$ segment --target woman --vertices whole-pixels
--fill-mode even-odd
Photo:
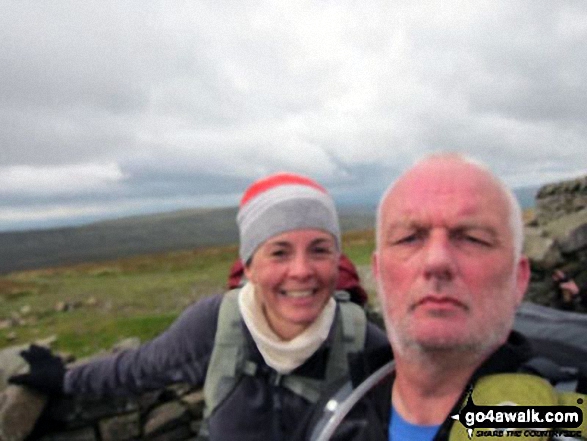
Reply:
[[[239,256],[245,264],[245,275],[248,281],[241,289],[204,299],[189,307],[167,331],[136,349],[93,361],[81,366],[66,369],[58,358],[36,347],[23,354],[31,366],[31,373],[11,378],[12,382],[27,385],[45,392],[78,395],[136,394],[178,381],[204,387],[207,408],[201,438],[215,441],[238,440],[246,441],[291,439],[325,388],[348,378],[347,357],[351,352],[388,345],[385,334],[373,325],[365,323],[363,311],[355,305],[335,301],[334,295],[341,245],[339,223],[333,201],[324,188],[309,178],[295,174],[281,173],[261,179],[250,186],[243,195],[237,217],[240,239]]]

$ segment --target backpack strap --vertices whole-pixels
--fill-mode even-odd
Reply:
[[[234,289],[225,294],[219,309],[217,327],[213,349],[207,371],[204,386],[204,396],[205,400],[204,419],[208,418],[216,407],[229,395],[240,376],[238,365],[244,357],[244,336],[242,330],[241,318],[238,306],[238,295],[239,289]],[[245,371],[254,371],[256,367],[245,364],[241,370]]]
[[[343,376],[348,374],[348,354],[361,352],[364,348],[366,335],[367,323],[366,317],[363,309],[355,303],[345,300],[339,300],[339,319],[336,325],[335,334],[327,367],[325,382],[330,383]],[[336,292],[335,298],[339,299],[342,297]]]
[[[525,362],[519,371],[524,372],[532,373],[548,380],[551,384],[555,386],[558,391],[575,391],[579,392],[578,388],[579,384],[580,374],[579,369],[575,367],[571,367],[561,366],[550,359],[543,357],[534,357]]]
[[[338,291],[335,295],[339,309],[336,320],[333,339],[328,358],[324,380],[319,380],[293,375],[286,375],[281,377],[280,384],[294,393],[303,397],[313,403],[317,402],[326,385],[332,384],[337,380],[348,375],[349,370],[348,359],[349,354],[362,351],[364,347],[366,334],[367,322],[364,310],[356,304],[348,300],[342,300]]]
[[[201,440],[208,434],[206,421],[217,407],[226,399],[243,375],[256,376],[259,367],[253,362],[245,360],[245,338],[243,333],[241,316],[238,305],[239,288],[226,293],[221,303],[218,315],[218,321],[214,344],[204,384],[204,396],[205,400],[204,419],[200,433]],[[317,402],[326,385],[348,374],[348,354],[363,350],[365,342],[367,323],[363,308],[349,301],[338,300],[339,309],[335,323],[334,336],[326,368],[325,378],[321,380],[295,375],[282,375],[275,373],[272,379],[273,384],[283,387],[313,403]]]

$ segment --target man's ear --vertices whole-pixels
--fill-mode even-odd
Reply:
[[[526,256],[522,255],[519,260],[517,265],[516,276],[516,303],[519,305],[522,301],[528,287],[531,273],[529,260]]]

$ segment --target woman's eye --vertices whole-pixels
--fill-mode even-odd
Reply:
[[[332,248],[326,247],[315,247],[311,249],[310,250],[310,257],[312,257],[318,259],[329,258],[333,253],[334,252]]]
[[[273,257],[285,257],[287,254],[288,253],[284,250],[273,250],[270,255]]]
[[[327,247],[316,247],[311,251],[316,254],[330,254],[333,252],[331,248]]]

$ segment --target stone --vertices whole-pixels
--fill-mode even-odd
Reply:
[[[121,340],[115,344],[112,348],[112,352],[114,352],[114,353],[123,351],[127,349],[132,349],[137,347],[140,346],[141,342],[139,338],[137,337],[130,337]]]
[[[14,346],[0,350],[0,391],[4,390],[8,384],[7,379],[11,376],[16,374],[28,372],[28,363],[24,360],[20,354],[22,351],[28,349],[30,345],[26,344],[24,345],[20,345]],[[51,344],[57,339],[54,335],[43,339],[36,340],[35,344],[45,347],[50,348]]]
[[[542,225],[564,216],[581,210],[587,208],[587,175],[574,179],[545,185],[537,192],[536,201],[536,220],[539,225]]]
[[[561,252],[567,254],[573,253],[587,247],[587,209],[582,210],[571,214],[566,215],[546,224],[542,227],[546,234],[555,240]]]
[[[183,423],[189,422],[190,416],[186,407],[177,401],[173,401],[163,404],[151,411],[148,416],[144,428],[144,436],[150,436],[168,430]]]
[[[0,440],[5,441],[21,441],[25,439],[27,435],[31,433],[39,416],[43,410],[46,403],[46,397],[38,393],[20,386],[8,385],[0,395]]]
[[[56,342],[57,340],[57,336],[55,335],[49,335],[51,336],[35,340],[35,344],[39,346],[42,346],[47,348],[51,348],[52,344]]]
[[[100,436],[102,441],[121,441],[130,440],[141,435],[140,415],[138,411],[133,413],[120,415],[111,418],[100,420],[98,425]]]
[[[203,417],[203,413],[205,404],[203,390],[199,390],[185,395],[180,398],[180,401],[185,404],[193,418],[201,419]]]
[[[8,384],[7,379],[11,376],[18,373],[24,373],[28,371],[28,363],[20,356],[20,352],[28,348],[30,345],[20,345],[18,346],[14,346],[0,351],[0,390],[4,390]]]
[[[524,243],[523,252],[529,259],[534,269],[552,269],[564,261],[563,260],[555,240],[547,235],[541,227],[525,227],[524,232],[525,238]]]
[[[158,389],[159,390],[149,391],[142,394],[137,398],[138,405],[140,409],[151,409],[162,402],[167,400],[161,399],[164,394],[164,390]]]

